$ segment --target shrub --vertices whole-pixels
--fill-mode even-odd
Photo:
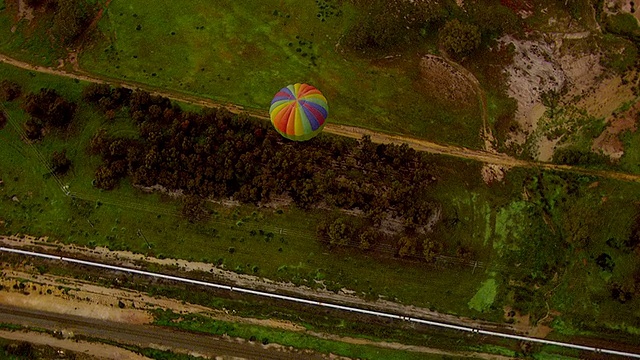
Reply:
[[[618,14],[607,17],[605,24],[605,29],[610,32],[615,34],[620,35],[627,37],[636,38],[640,36],[640,30],[637,21],[633,15],[626,13],[622,14]]]
[[[98,103],[103,97],[107,97],[111,96],[112,91],[110,85],[106,84],[91,83],[83,88],[82,94],[82,98],[85,102],[94,103]]]
[[[24,108],[29,115],[42,121],[44,125],[50,125],[56,127],[64,127],[70,123],[75,113],[76,108],[76,104],[68,101],[61,96],[54,89],[41,89],[40,92],[27,95]]]
[[[464,56],[474,51],[480,44],[481,39],[480,32],[477,26],[470,24],[463,23],[456,19],[448,21],[440,31],[440,43],[444,50],[454,56]]]
[[[62,175],[66,173],[69,169],[71,165],[71,161],[67,158],[66,153],[66,149],[61,150],[63,151],[57,152],[59,151],[54,151],[52,155],[51,162],[51,166],[55,174]]]
[[[601,165],[609,163],[609,160],[606,156],[589,151],[581,150],[573,148],[562,148],[555,151],[552,158],[552,162],[556,164],[573,165]]]
[[[0,111],[0,130],[1,130],[6,126],[8,122],[8,118],[4,112]]]
[[[22,88],[18,83],[5,79],[0,82],[0,101],[12,101],[16,99],[21,96],[22,92]]]

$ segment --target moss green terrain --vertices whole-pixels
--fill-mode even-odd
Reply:
[[[120,111],[112,122],[86,104],[80,104],[71,129],[48,133],[42,142],[29,145],[21,140],[21,128],[28,117],[17,102],[5,103],[12,122],[0,131],[0,234],[44,235],[68,243],[128,250],[151,255],[209,262],[229,270],[336,291],[345,288],[369,299],[385,298],[446,313],[498,322],[514,322],[504,310],[511,309],[555,328],[549,337],[566,340],[574,336],[591,336],[637,344],[640,316],[640,260],[636,252],[626,245],[639,212],[640,185],[566,173],[526,169],[510,169],[502,182],[483,183],[480,163],[430,155],[437,180],[430,195],[440,205],[442,216],[430,235],[444,245],[444,255],[468,260],[469,266],[437,261],[434,265],[350,248],[328,249],[316,239],[316,225],[328,215],[324,209],[305,211],[284,205],[279,210],[249,206],[209,204],[215,215],[205,223],[189,223],[180,214],[180,200],[161,192],[145,192],[124,181],[113,191],[101,191],[92,184],[100,159],[85,151],[90,139],[100,127],[117,136],[137,137],[137,130],[126,111]],[[367,60],[345,51],[340,45],[341,35],[354,23],[358,10],[346,2],[319,2],[336,11],[328,16],[313,2],[276,1],[250,2],[219,0],[215,6],[204,0],[146,2],[113,0],[98,26],[100,34],[80,52],[80,68],[102,76],[138,82],[266,111],[273,94],[286,83],[307,82],[318,86],[330,100],[331,121],[478,148],[481,121],[477,103],[452,106],[436,94],[425,92],[416,53],[399,52],[395,58]],[[49,46],[45,18],[39,25],[22,20],[15,24],[10,3],[0,0],[0,50],[18,58],[51,66],[68,55]],[[83,83],[20,70],[0,63],[0,78],[19,82],[26,94],[47,86],[78,102]],[[513,105],[494,90],[487,90],[489,124],[507,115]],[[53,177],[46,164],[53,151],[65,149],[74,166],[65,177]],[[616,166],[625,171],[640,173],[638,151],[627,151]],[[621,137],[628,150],[640,148],[640,134],[628,132]],[[587,119],[594,127],[582,136],[590,139],[602,130],[602,120]],[[240,333],[261,332],[265,329],[232,329]],[[620,294],[619,288],[636,294],[628,299]],[[349,356],[368,356],[368,348]],[[589,142],[575,142],[582,148],[590,148]],[[423,52],[436,51],[425,42]]]
[[[318,87],[329,100],[330,122],[353,125],[395,133],[410,134],[434,140],[474,147],[480,147],[479,135],[482,122],[477,104],[452,104],[440,99],[440,95],[425,91],[415,49],[399,54],[398,58],[371,60],[350,55],[340,44],[340,38],[353,23],[357,10],[347,2],[279,1],[270,0],[253,3],[223,0],[212,6],[209,1],[195,0],[178,2],[161,0],[150,7],[147,1],[124,1],[114,0],[98,26],[106,38],[83,52],[80,58],[81,67],[94,73],[122,79],[138,81],[156,86],[205,96],[221,102],[228,102],[266,111],[275,92],[291,83],[306,82]],[[321,10],[318,4],[325,4],[335,9],[335,15],[317,18]]]
[[[5,103],[12,121],[0,133],[0,166],[3,170],[0,203],[4,234],[47,235],[63,242],[130,250],[160,257],[171,257],[215,263],[227,269],[310,286],[326,286],[329,290],[351,289],[361,296],[375,299],[379,296],[444,312],[501,322],[505,320],[504,307],[509,306],[538,320],[547,313],[546,303],[557,312],[558,336],[572,336],[574,328],[596,335],[603,331],[622,335],[637,332],[634,322],[640,317],[636,299],[621,304],[610,296],[611,286],[629,281],[638,267],[637,256],[616,244],[628,238],[640,196],[638,185],[569,174],[512,169],[503,182],[486,186],[479,175],[481,164],[430,155],[439,178],[432,195],[442,204],[442,221],[434,227],[433,236],[445,244],[445,254],[456,257],[455,249],[464,245],[474,253],[475,265],[430,265],[419,262],[394,259],[391,254],[373,254],[354,249],[328,250],[315,237],[315,225],[326,216],[326,211],[303,211],[285,206],[278,211],[250,206],[211,205],[216,214],[209,222],[192,224],[180,217],[180,201],[159,192],[147,193],[132,187],[125,181],[114,191],[102,191],[93,187],[92,182],[99,158],[87,155],[86,147],[93,134],[100,126],[119,136],[136,136],[135,128],[124,111],[109,122],[88,105],[81,105],[70,131],[49,133],[41,143],[27,145],[20,139],[18,131],[28,116],[15,103]],[[82,84],[0,65],[0,77],[21,83],[25,92],[35,91],[44,86],[54,87],[67,97],[78,100]],[[66,148],[73,165],[70,173],[56,181],[44,164],[52,152]],[[596,260],[604,252],[616,263],[611,269],[603,270]],[[75,196],[65,196],[60,186],[65,187]]]
[[[424,264],[362,255],[358,251],[344,250],[329,253],[316,238],[316,224],[326,216],[326,211],[305,212],[291,207],[278,211],[250,206],[214,206],[215,216],[207,223],[190,224],[180,216],[180,201],[157,192],[149,194],[133,188],[125,181],[115,191],[103,191],[92,187],[95,169],[100,162],[99,158],[86,155],[86,147],[92,134],[101,126],[106,126],[109,132],[121,135],[133,133],[132,125],[124,115],[110,123],[87,106],[80,105],[73,128],[66,134],[48,134],[42,143],[31,146],[23,144],[11,123],[0,134],[3,140],[0,145],[3,186],[0,207],[7,225],[4,233],[46,234],[65,242],[93,246],[99,245],[145,253],[161,257],[171,257],[218,263],[228,269],[296,283],[318,286],[313,280],[322,280],[329,289],[336,290],[345,287],[367,296],[380,294],[392,299],[436,309],[446,309],[462,314],[468,312],[466,302],[473,296],[475,284],[482,279],[482,274],[468,269],[434,269]],[[82,87],[69,80],[63,80],[40,74],[31,74],[0,64],[0,76],[25,83],[25,91],[35,91],[44,85],[56,87],[60,92],[77,100]],[[64,149],[74,164],[70,173],[59,180],[75,196],[67,197],[38,156],[48,160],[53,151]],[[11,117],[18,127],[28,118],[14,103],[6,103]],[[460,300],[454,303],[438,294],[445,292]],[[424,272],[434,274],[427,284],[422,279]],[[11,200],[15,194],[20,202]]]

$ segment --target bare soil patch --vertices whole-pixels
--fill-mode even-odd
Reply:
[[[18,0],[18,20],[26,19],[30,22],[34,19],[33,8],[29,7],[25,0]]]
[[[493,182],[501,182],[504,178],[506,172],[509,168],[504,166],[493,164],[485,164],[481,170],[483,180],[486,184],[490,184]]]
[[[525,315],[518,312],[507,306],[508,307],[504,307],[505,319],[512,319],[514,328],[521,332],[528,334],[530,336],[541,338],[545,338],[552,330],[552,327],[547,326],[547,322],[540,321],[536,326],[533,326],[530,321],[530,315]]]
[[[472,352],[454,352],[422,346],[415,346],[392,342],[383,342],[308,331],[305,327],[286,321],[271,319],[256,319],[236,316],[225,309],[213,309],[163,297],[152,297],[138,291],[101,287],[86,281],[51,275],[37,275],[37,270],[28,265],[17,268],[9,268],[4,263],[0,283],[3,287],[0,291],[0,304],[41,311],[59,313],[130,324],[151,324],[153,319],[148,310],[160,308],[183,314],[193,313],[224,321],[270,327],[287,331],[302,332],[320,338],[344,342],[350,344],[367,345],[385,348],[423,353],[444,355],[462,358],[507,359],[503,357]],[[67,334],[68,340],[55,339],[45,334],[43,339],[30,340],[28,335],[11,337],[39,344],[44,344],[74,351],[80,351],[98,356],[106,348],[101,344],[74,341],[72,332]],[[115,346],[112,353],[120,356],[113,359],[147,359],[144,357],[128,357]],[[277,344],[269,344],[268,347],[283,347]],[[50,343],[51,338],[57,341]],[[10,334],[24,334],[17,332]],[[246,340],[236,339],[241,342]]]
[[[110,251],[106,248],[98,247],[90,249],[73,245],[67,245],[57,242],[47,242],[31,237],[4,236],[0,238],[0,243],[16,248],[29,248],[35,251],[50,252],[53,246],[69,254],[78,254],[85,258],[91,258],[101,262],[114,263],[133,268],[140,268],[140,263],[151,263],[176,267],[181,271],[187,272],[196,270],[209,273],[236,286],[262,290],[277,293],[287,293],[337,303],[350,304],[356,306],[363,306],[383,311],[406,314],[423,318],[470,326],[480,326],[493,329],[510,329],[510,327],[441,313],[410,305],[405,305],[382,299],[374,301],[368,301],[353,295],[349,290],[344,289],[336,293],[323,289],[313,289],[306,286],[297,286],[291,283],[277,282],[272,280],[244,274],[238,274],[218,267],[212,264],[175,259],[159,259],[129,252],[121,251]]]
[[[28,342],[33,344],[49,346],[70,351],[77,353],[84,354],[83,359],[92,358],[120,360],[146,360],[151,359],[130,351],[115,346],[72,339],[59,339],[47,334],[33,332],[13,331],[8,331],[0,330],[0,338],[18,341]],[[61,354],[61,358],[68,358],[63,354]]]
[[[527,135],[533,132],[537,127],[538,118],[531,116],[532,110],[541,104],[540,98],[542,94],[551,91],[559,92],[565,84],[566,76],[559,62],[554,59],[555,44],[539,40],[518,40],[510,36],[505,36],[500,41],[505,44],[512,44],[514,48],[513,64],[505,69],[509,76],[509,82],[508,95],[517,101],[518,107],[515,120],[519,123],[522,130]]]
[[[615,110],[619,108],[621,104],[634,99],[633,91],[631,90],[632,84],[623,84],[622,78],[618,76],[604,79],[595,87],[591,88],[581,100],[577,104],[577,106],[585,109],[590,114],[598,118],[606,118],[612,115]]]
[[[474,97],[475,93],[474,89],[469,83],[468,79],[454,67],[448,63],[445,59],[434,55],[425,55],[420,62],[420,70],[423,81],[421,85],[426,92],[433,94],[437,94],[437,97],[448,102],[465,105],[470,104],[474,104]]]
[[[528,142],[532,154],[540,161],[550,161],[555,150],[566,143],[570,143],[573,134],[591,119],[605,118],[613,127],[601,135],[594,143],[593,149],[603,152],[613,158],[619,158],[623,153],[622,145],[617,137],[620,132],[631,129],[629,122],[611,118],[615,111],[624,103],[634,99],[631,88],[633,84],[623,82],[621,76],[607,71],[600,65],[602,55],[588,31],[581,32],[537,34],[538,38],[527,40],[520,40],[507,36],[501,39],[502,43],[514,45],[515,50],[514,63],[506,69],[509,76],[509,95],[518,101],[516,120],[520,124],[521,132],[512,135],[509,141],[521,145]],[[564,111],[564,115],[550,115],[550,103]]]
[[[607,127],[599,137],[595,139],[592,148],[593,151],[600,152],[608,156],[612,159],[619,159],[624,153],[624,145],[620,139],[620,135],[626,131],[636,132],[638,117],[640,114],[640,102],[638,102],[629,109],[629,110],[622,113],[613,115],[606,119],[608,123]]]

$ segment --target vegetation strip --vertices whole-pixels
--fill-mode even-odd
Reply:
[[[358,308],[282,295],[242,288],[184,278],[140,270],[98,263],[89,261],[22,250],[0,247],[0,251],[57,260],[89,266],[153,277],[197,285],[249,294],[264,297],[341,310],[363,314],[389,318],[438,327],[504,338],[522,341],[526,341],[598,353],[630,357],[640,359],[640,354],[626,352],[562,342],[485,330],[410,317]]]
[[[324,131],[336,135],[358,139],[365,135],[369,135],[373,143],[400,144],[405,143],[415,150],[419,151],[452,156],[492,164],[517,167],[536,167],[553,170],[565,171],[614,179],[625,181],[640,182],[640,175],[610,171],[589,169],[568,165],[562,165],[516,159],[507,155],[479,150],[474,150],[458,146],[440,144],[424,140],[403,136],[387,134],[361,128],[342,125],[326,124]],[[231,105],[223,105],[212,100],[192,95],[187,95],[174,92],[170,93],[159,91],[151,86],[129,81],[123,81],[102,76],[98,77],[92,74],[68,72],[34,65],[14,59],[0,53],[0,62],[24,69],[59,76],[95,83],[108,84],[133,89],[144,89],[149,91],[154,95],[162,96],[174,100],[205,107],[224,108],[235,114],[246,112],[253,117],[269,121],[269,117],[264,112],[248,111],[239,106]]]

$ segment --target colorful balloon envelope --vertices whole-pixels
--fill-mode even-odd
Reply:
[[[275,96],[272,101],[269,113],[271,121],[277,131],[285,138],[297,141],[304,141],[312,138],[322,131],[328,114],[328,106],[327,101],[320,91],[311,85],[298,83],[281,89]]]

